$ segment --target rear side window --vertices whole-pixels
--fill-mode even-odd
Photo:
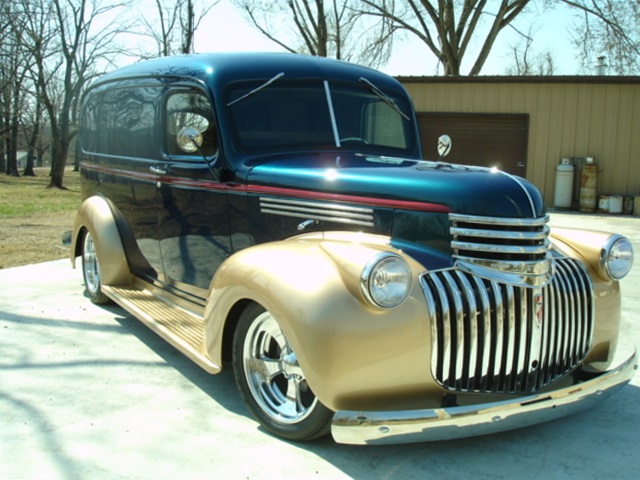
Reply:
[[[83,112],[81,141],[83,150],[87,152],[118,156],[147,158],[156,156],[157,148],[157,99],[159,95],[158,87],[146,87],[133,87],[117,88],[92,95],[86,102]]]
[[[180,91],[171,93],[166,99],[165,128],[165,153],[171,156],[192,155],[200,156],[200,153],[208,157],[214,156],[218,150],[218,139],[213,112],[209,101],[205,95],[196,91]]]

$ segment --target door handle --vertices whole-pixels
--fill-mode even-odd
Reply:
[[[166,165],[159,165],[157,166],[150,166],[149,169],[152,173],[160,175],[165,175],[168,173],[168,169]]]

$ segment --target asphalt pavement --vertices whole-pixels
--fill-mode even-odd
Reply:
[[[640,373],[623,390],[591,410],[544,425],[489,436],[444,442],[394,446],[360,447],[335,444],[330,437],[307,444],[290,443],[270,436],[249,417],[237,394],[231,369],[211,377],[118,307],[97,307],[84,297],[80,269],[72,270],[67,260],[0,270],[0,479],[283,479],[453,479],[462,478],[487,479],[635,479],[640,477]],[[633,241],[637,262],[631,274],[623,282],[623,332],[621,346],[624,350],[640,345],[638,314],[640,310],[640,217],[552,214],[551,225],[580,227],[623,233]]]

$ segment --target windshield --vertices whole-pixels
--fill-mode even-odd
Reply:
[[[404,96],[388,91],[371,88],[369,81],[351,84],[322,81],[290,81],[279,77],[268,82],[247,82],[233,86],[227,102],[236,135],[235,140],[241,150],[251,152],[320,149],[357,149],[364,152],[391,154],[404,154],[414,148],[414,129],[410,119],[410,106]]]

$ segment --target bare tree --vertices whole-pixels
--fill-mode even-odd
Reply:
[[[417,36],[442,63],[445,75],[461,75],[461,63],[471,47],[479,46],[479,50],[469,72],[470,76],[479,74],[501,31],[511,24],[532,0],[504,0],[489,2],[481,0],[361,0],[366,6],[364,11],[373,16],[378,17],[389,24],[389,29],[407,31]]]
[[[468,75],[479,75],[501,32],[515,22],[528,7],[536,6],[539,11],[559,6],[565,6],[581,15],[583,21],[574,42],[583,49],[583,58],[593,61],[595,57],[593,52],[607,52],[615,58],[621,72],[630,65],[637,69],[639,53],[639,34],[640,2],[635,0],[408,0],[360,0],[366,6],[363,11],[388,23],[387,29],[393,32],[402,30],[411,33],[421,40],[442,64],[445,75],[462,75],[461,66],[464,59],[473,56]],[[552,65],[548,63],[551,56],[543,60],[544,69],[548,70]]]
[[[33,58],[33,79],[40,93],[39,97],[48,115],[51,137],[51,174],[50,187],[63,188],[63,178],[70,144],[77,132],[78,106],[83,89],[98,72],[97,62],[104,61],[107,65],[113,56],[120,52],[114,40],[115,36],[124,29],[123,25],[115,20],[117,13],[124,5],[111,2],[102,5],[100,0],[19,0],[19,5],[26,41],[23,46]]]
[[[389,57],[392,38],[391,32],[385,28],[387,23],[367,21],[358,7],[359,0],[288,0],[281,2],[266,2],[259,0],[233,0],[235,5],[242,10],[249,22],[266,37],[287,51],[294,53],[307,53],[315,56],[330,57],[373,66],[383,64]]]
[[[37,156],[38,144],[41,140],[41,136],[43,120],[43,112],[42,103],[40,100],[40,90],[36,84],[32,97],[33,100],[29,106],[25,106],[25,120],[23,120],[25,140],[27,152],[27,157],[23,176],[35,176],[34,168]]]
[[[143,35],[150,37],[157,45],[157,53],[153,55],[142,55],[146,57],[153,56],[168,56],[180,53],[185,54],[194,52],[194,35],[202,20],[220,0],[205,3],[192,0],[155,0],[157,18],[151,19],[142,14],[141,19],[144,31]]]
[[[522,39],[519,43],[510,47],[513,58],[513,65],[507,67],[505,74],[516,76],[527,76],[531,75],[546,76],[554,75],[555,71],[555,64],[552,53],[548,50],[542,53],[536,53],[533,49],[533,27],[529,26],[528,34],[521,33]]]
[[[0,123],[0,130],[4,137],[2,152],[5,172],[10,176],[19,176],[17,161],[18,145],[21,115],[27,90],[25,86],[30,65],[30,59],[21,48],[23,36],[20,19],[17,15],[13,3],[4,0],[0,5],[5,25],[2,31],[2,41],[0,45],[0,80],[1,84],[0,103],[2,113]]]
[[[576,28],[573,29],[573,42],[579,51],[582,64],[585,69],[592,69],[596,56],[605,55],[609,64],[617,74],[623,75],[636,74],[640,73],[640,0],[559,0],[563,3],[573,8],[578,14]]]

